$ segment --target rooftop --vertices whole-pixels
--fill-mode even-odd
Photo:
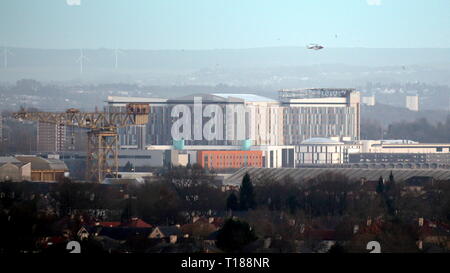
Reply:
[[[235,98],[243,100],[247,102],[277,102],[277,100],[253,94],[246,94],[226,93],[213,93],[212,95],[218,96],[221,97],[228,99],[231,98]]]
[[[195,93],[197,94],[192,94],[184,96],[169,100],[168,103],[190,103],[196,98],[201,98],[203,103],[238,103],[240,104],[244,102],[269,102],[274,103],[278,102],[277,100],[257,95],[253,94],[247,94],[225,93],[214,93],[210,94],[206,93]]]
[[[110,103],[144,103],[159,102],[163,102],[167,101],[167,99],[159,98],[136,97],[113,96],[108,96],[107,98],[107,102]]]
[[[57,159],[50,159],[34,156],[21,156],[19,155],[15,157],[23,163],[31,163],[31,169],[34,170],[68,170],[68,168],[66,164],[62,161]]]
[[[317,137],[315,138],[310,138],[305,140],[300,143],[302,144],[342,144],[344,143],[328,138]]]
[[[381,177],[388,178],[391,172],[394,176],[396,181],[403,181],[412,177],[421,176],[431,177],[437,180],[450,180],[450,169],[377,169],[355,168],[242,168],[224,179],[224,184],[229,184],[240,185],[243,177],[247,172],[254,182],[261,178],[270,178],[274,180],[283,179],[289,177],[301,182],[314,178],[321,174],[328,172],[344,175],[350,179],[356,181],[361,179],[365,179],[369,181],[377,181]]]
[[[9,163],[18,164],[23,163],[14,157],[10,156],[6,156],[4,157],[0,157],[0,164]]]

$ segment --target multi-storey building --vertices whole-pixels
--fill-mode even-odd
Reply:
[[[60,152],[65,150],[66,140],[66,126],[62,125],[47,123],[38,122],[37,127],[37,152]]]
[[[165,121],[164,119],[166,106],[165,105],[166,99],[156,98],[125,97],[114,96],[108,96],[107,103],[107,111],[115,112],[126,111],[126,105],[129,103],[147,103],[150,105],[149,122],[145,125],[134,125],[118,129],[120,147],[126,149],[143,149],[148,143],[152,143],[153,140],[161,140],[160,138],[163,133],[162,125]]]
[[[164,113],[166,116],[161,118],[164,128],[159,133],[164,135],[159,140],[151,144],[170,145],[174,139],[173,132],[180,132],[187,145],[241,145],[242,141],[251,139],[252,145],[283,145],[283,108],[277,100],[251,94],[236,94],[214,93],[212,94],[195,94],[174,99],[167,101],[167,108]],[[183,118],[186,118],[187,126],[178,126]],[[212,137],[206,136],[207,132],[214,132]],[[182,111],[184,112],[188,111],[188,117],[184,117]],[[211,125],[212,121],[216,125]],[[158,111],[162,113],[163,109]]]
[[[412,111],[419,111],[419,96],[415,95],[416,96],[406,96],[406,108]]]
[[[288,145],[296,145],[301,144],[304,140],[315,137],[334,138],[338,138],[344,141],[351,141],[358,140],[360,135],[360,94],[353,89],[317,88],[309,88],[311,89],[279,90],[279,97],[284,106],[284,143]]]

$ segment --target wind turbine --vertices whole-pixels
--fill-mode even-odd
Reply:
[[[119,54],[123,54],[123,52],[119,49],[117,47],[114,49],[115,65],[115,69],[118,69],[118,58]]]
[[[83,49],[80,49],[80,55],[75,62],[80,63],[80,74],[84,73],[83,72],[83,64],[84,60],[89,61],[89,59],[88,58],[84,56]]]
[[[4,64],[4,68],[6,69],[8,65],[8,55],[12,55],[11,56],[13,55],[10,50],[6,47],[3,47],[2,56],[3,54]]]

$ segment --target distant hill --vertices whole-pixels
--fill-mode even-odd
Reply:
[[[12,82],[24,78],[30,78],[42,81],[67,82],[77,83],[82,82],[139,82],[158,85],[198,85],[230,84],[243,86],[260,84],[276,87],[343,85],[349,86],[368,81],[420,81],[450,84],[449,73],[450,75],[450,49],[383,49],[361,48],[326,48],[319,51],[309,50],[303,47],[274,47],[272,48],[237,49],[195,50],[121,50],[118,56],[118,69],[115,69],[115,57],[113,49],[86,49],[82,51],[86,58],[83,64],[83,73],[80,75],[80,64],[76,62],[80,55],[80,49],[62,50],[44,49],[10,48],[12,55],[8,56],[8,68],[0,67],[0,81]]]
[[[409,122],[417,120],[421,118],[426,118],[430,123],[444,122],[450,114],[450,111],[440,110],[434,110],[411,111],[405,108],[398,107],[387,105],[382,104],[378,104],[374,106],[369,106],[363,105],[361,108],[361,120],[369,120],[376,121],[383,125],[387,125],[395,122],[399,122],[404,121]]]

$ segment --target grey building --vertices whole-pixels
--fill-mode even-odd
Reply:
[[[304,140],[317,137],[332,138],[337,138],[344,141],[351,141],[358,140],[360,136],[360,93],[352,89],[320,88],[310,88],[308,89],[291,89],[279,90],[279,98],[282,102],[284,106],[284,143],[287,145],[296,145],[301,144]]]
[[[167,100],[159,98],[122,97],[116,96],[108,96],[106,110],[112,112],[119,112],[126,111],[126,105],[129,103],[145,103],[150,105],[149,122],[145,125],[134,125],[118,129],[120,147],[128,149],[138,149],[142,150],[148,143],[152,143],[154,139],[161,141],[161,137],[164,137],[164,128],[160,126],[165,123],[164,119],[166,110],[164,105]]]

